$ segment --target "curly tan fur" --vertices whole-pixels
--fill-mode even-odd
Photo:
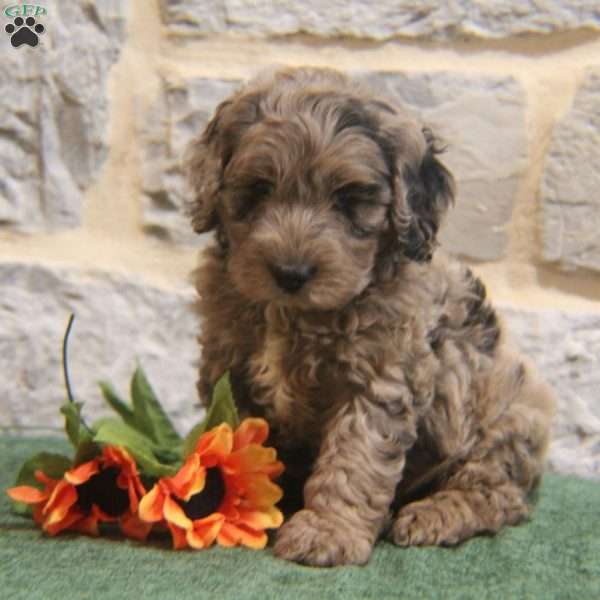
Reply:
[[[205,404],[218,377],[229,369],[243,413],[265,416],[272,426],[272,438],[288,467],[284,482],[289,508],[300,508],[279,530],[273,550],[279,556],[314,566],[367,563],[376,539],[385,534],[398,545],[455,544],[479,532],[496,532],[505,524],[516,524],[528,515],[527,496],[541,476],[553,407],[553,395],[532,368],[509,347],[501,322],[485,298],[485,289],[467,268],[435,252],[437,228],[455,193],[452,177],[439,161],[434,136],[401,108],[334,71],[305,68],[268,73],[255,80],[221,104],[202,136],[191,146],[188,165],[195,196],[190,208],[194,228],[200,232],[216,229],[215,243],[206,248],[196,279],[202,323],[199,392]]]

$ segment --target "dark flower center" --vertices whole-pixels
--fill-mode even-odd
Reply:
[[[111,517],[117,517],[126,512],[129,507],[129,497],[128,492],[117,485],[117,481],[120,471],[117,467],[109,467],[92,476],[89,480],[75,488],[78,496],[77,505],[84,511],[89,513],[94,503],[106,514]]]
[[[204,518],[217,511],[222,502],[225,495],[225,484],[220,469],[217,467],[207,469],[204,489],[200,492],[194,495],[186,502],[178,501],[184,512],[189,519],[194,520]]]

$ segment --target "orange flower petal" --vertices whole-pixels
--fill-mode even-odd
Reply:
[[[116,464],[121,467],[120,477],[124,480],[120,483],[124,490],[126,486],[124,478],[139,480],[139,472],[136,463],[128,453],[123,449],[117,448],[113,448],[112,457],[117,459]]]
[[[219,513],[225,514],[227,519],[231,519],[233,515],[237,516],[237,507],[241,501],[240,497],[235,492],[233,489],[233,484],[228,477],[225,478],[226,494],[218,510]]]
[[[187,493],[182,499],[187,501],[192,496],[200,492],[204,489],[206,476],[206,470],[202,467],[200,467],[191,480]]]
[[[133,478],[130,478],[127,482],[126,488],[128,492],[129,503],[131,512],[136,513],[139,506],[138,495],[137,495]]]
[[[168,526],[171,533],[173,542],[173,548],[178,549],[186,548],[187,546],[186,531],[169,522],[168,521]]]
[[[69,484],[63,480],[56,487],[43,510],[44,515],[46,515],[45,524],[50,525],[57,523],[63,520],[77,501],[77,493],[74,486]]]
[[[237,538],[235,533],[236,529],[232,528],[231,524],[229,522],[225,522],[219,532],[217,536],[217,540],[218,544],[224,547],[234,547],[237,543]]]
[[[276,463],[277,453],[274,448],[267,448],[254,444],[252,444],[234,452],[226,459],[225,468],[234,471],[250,473],[259,472],[270,471]]]
[[[199,439],[195,452],[201,457],[203,465],[207,467],[215,466],[218,462],[225,459],[230,453],[233,447],[233,433],[231,428],[227,423],[223,423],[203,435]]]
[[[163,509],[165,497],[164,493],[159,484],[157,484],[140,500],[138,512],[141,519],[146,522],[152,523],[160,521],[163,519]]]
[[[68,471],[64,474],[64,479],[69,483],[73,485],[80,485],[88,481],[91,476],[99,472],[100,468],[100,464],[98,459],[95,459],[82,464],[75,468]]]
[[[284,472],[285,468],[284,464],[278,460],[273,463],[263,468],[262,472],[269,476],[271,479],[275,479]]]
[[[139,498],[146,494],[146,490],[139,477],[138,477],[134,479],[135,486],[138,497]]]
[[[245,498],[247,502],[257,509],[265,509],[275,504],[282,498],[283,494],[281,488],[272,482],[266,474],[259,473],[246,478],[244,482],[245,486]]]
[[[125,448],[110,446],[105,446],[103,450],[103,457],[105,465],[114,465],[119,466],[133,473],[137,473],[137,468],[134,460]]]
[[[12,500],[29,504],[36,504],[45,501],[50,495],[48,491],[43,491],[31,486],[17,486],[12,488],[7,489],[6,492]]]
[[[205,480],[205,469],[201,466],[199,456],[193,452],[188,458],[175,476],[168,478],[162,480],[169,489],[171,491],[180,498],[187,501],[192,495],[199,492],[204,488]]]
[[[51,510],[51,506],[55,503],[57,498],[60,494],[64,494],[64,490],[70,487],[74,489],[72,485],[68,484],[64,479],[58,482],[58,483],[53,489],[47,502],[44,507],[44,514]]]
[[[252,510],[240,509],[239,511],[238,524],[244,525],[254,530],[260,530],[268,528],[279,528],[283,522],[283,515],[279,509],[275,507],[270,507],[263,510]]]
[[[93,504],[90,512],[90,516],[92,516],[101,522],[114,522],[118,521],[118,517],[111,516],[104,512],[97,504]]]
[[[269,431],[269,427],[267,421],[261,418],[245,418],[242,422],[234,434],[234,440],[233,447],[234,451],[251,444],[263,444],[268,437]]]
[[[264,531],[256,531],[242,525],[238,526],[231,523],[224,523],[217,538],[220,545],[227,546],[232,546],[241,544],[254,549],[263,549],[266,545],[268,537]]]
[[[137,515],[130,513],[120,518],[120,526],[123,533],[128,537],[142,541],[144,541],[147,537],[152,528],[152,524],[143,522]]]
[[[218,513],[214,513],[202,519],[198,519],[193,522],[193,528],[187,531],[186,538],[189,545],[194,548],[207,548],[214,542],[224,522],[224,516]]]
[[[51,523],[46,519],[42,525],[43,529],[50,535],[53,536],[64,530],[73,528],[74,524],[84,517],[79,511],[72,511],[65,515],[63,519]]]
[[[192,522],[185,514],[181,506],[174,501],[170,496],[167,496],[164,501],[163,514],[168,523],[172,523],[178,527],[187,531],[192,528]]]
[[[99,536],[98,521],[98,517],[94,515],[90,515],[76,522],[71,528],[85,535],[95,536]]]
[[[141,484],[141,480],[137,477],[132,479],[134,487],[134,491],[138,501],[146,494],[146,490],[142,483]],[[130,499],[131,497],[131,490],[129,491],[130,495]]]
[[[36,480],[48,486],[53,488],[60,480],[55,480],[48,477],[44,472],[40,470],[36,470],[34,473],[34,478],[35,476]]]

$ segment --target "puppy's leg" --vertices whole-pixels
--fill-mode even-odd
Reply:
[[[515,525],[528,516],[527,494],[540,479],[547,442],[553,401],[552,392],[534,376],[528,382],[517,382],[518,393],[511,400],[508,410],[483,432],[480,440],[460,466],[456,467],[438,492],[420,501],[411,503],[401,508],[390,531],[390,539],[400,546],[419,545],[454,545],[478,533],[499,531],[504,525]]]
[[[329,424],[314,470],[304,489],[305,508],[294,515],[278,532],[274,549],[275,555],[309,565],[332,566],[344,564],[363,564],[368,561],[374,544],[387,518],[396,486],[401,477],[405,462],[405,454],[416,438],[415,417],[408,408],[401,419],[386,413],[390,406],[373,403],[366,398],[358,397],[342,408]]]
[[[399,511],[390,533],[391,541],[400,546],[423,545],[453,545],[482,532],[497,532],[503,525],[515,525],[528,516],[528,508],[523,490],[509,481],[495,484],[490,483],[490,472],[480,473],[481,477],[474,475],[479,471],[488,471],[486,464],[468,463],[463,468],[444,489],[423,500],[408,504]]]

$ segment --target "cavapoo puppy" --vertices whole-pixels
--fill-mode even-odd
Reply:
[[[287,467],[283,485],[289,505],[298,491],[304,497],[276,535],[274,554],[304,564],[325,566],[367,563],[377,538],[384,536],[399,546],[456,544],[480,532],[495,532],[528,516],[527,497],[542,473],[553,408],[553,393],[526,362],[508,345],[500,319],[487,301],[485,288],[469,269],[435,251],[438,228],[454,196],[453,177],[438,159],[440,149],[432,133],[401,107],[332,69],[296,68],[263,74],[220,104],[203,134],[190,147],[187,165],[194,194],[189,210],[196,232],[215,230],[215,242],[207,247],[196,275],[202,351],[199,392],[205,404],[216,381],[228,369],[243,416],[264,416],[271,425],[273,443]]]

